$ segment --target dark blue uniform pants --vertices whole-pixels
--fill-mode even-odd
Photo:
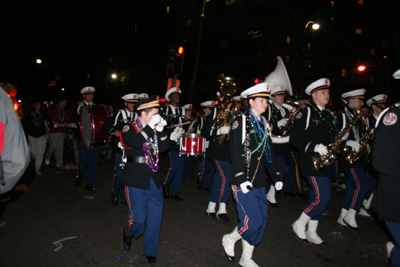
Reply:
[[[390,257],[392,264],[391,266],[396,267],[400,267],[400,250],[399,246],[400,242],[400,224],[385,221],[386,224],[391,233],[394,240],[395,245],[390,254]]]
[[[347,179],[347,186],[345,194],[342,202],[341,207],[347,210],[352,209],[359,211],[361,207],[369,188],[369,183],[368,178],[365,172],[360,166],[356,168],[346,169]]]
[[[331,178],[323,176],[308,176],[307,179],[311,187],[310,194],[310,200],[308,204],[303,208],[304,213],[309,216],[313,220],[322,221],[322,215],[324,211],[328,206],[331,195],[331,185],[332,181]]]
[[[194,176],[194,172],[195,166],[194,157],[192,156],[188,156],[185,160],[185,165],[184,170],[185,168],[184,175],[186,177],[192,177]]]
[[[185,157],[181,157],[179,156],[179,152],[175,151],[171,151],[170,153],[169,151],[170,162],[170,166],[169,171],[165,180],[164,185],[165,188],[169,188],[170,184],[173,183],[171,191],[171,196],[175,196],[179,194],[183,178],[184,169],[185,165]]]
[[[87,183],[85,183],[89,186],[95,186],[96,180],[96,175],[98,159],[100,151],[99,147],[92,149],[87,149],[83,143],[83,141],[79,139],[77,139],[78,151],[79,151],[78,174],[79,177],[84,177],[84,173],[86,166],[87,168]]]
[[[287,192],[291,192],[304,193],[303,184],[303,179],[301,175],[299,161],[299,153],[296,151],[290,151],[289,156],[289,167],[288,171],[286,175],[285,186],[284,191]]]
[[[211,188],[213,181],[215,169],[214,168],[213,162],[210,160],[206,159],[207,155],[207,151],[205,155],[203,158],[202,165],[202,169],[201,173],[199,177],[199,181],[203,184],[203,188],[208,189],[206,188]]]
[[[130,187],[125,187],[125,192],[127,197],[129,210],[129,222],[125,229],[125,234],[129,236],[134,236],[136,239],[143,235],[144,239],[143,251],[143,255],[156,257],[158,249],[159,240],[163,208],[163,203],[162,188],[157,188],[152,178],[150,178],[150,190],[146,190]]]
[[[232,186],[239,221],[238,225],[238,232],[242,237],[246,241],[251,245],[255,246],[261,242],[265,228],[267,220],[267,214],[268,206],[266,198],[266,191],[265,187],[261,188],[254,188],[246,194],[241,193],[239,186]]]
[[[213,163],[216,170],[214,180],[209,199],[209,201],[216,203],[223,203],[228,204],[231,196],[231,191],[229,179],[230,175],[230,170],[231,166],[229,161],[213,160]]]
[[[288,169],[286,161],[286,157],[280,156],[276,156],[277,161],[279,169],[282,179],[283,180],[284,180],[287,173]]]
[[[112,194],[116,196],[118,196],[120,191],[121,184],[120,183],[122,175],[123,169],[120,165],[122,161],[122,154],[117,154],[116,157],[115,173],[113,179],[113,183]],[[120,199],[121,203],[125,203],[127,202],[125,192],[126,191],[122,190],[121,197]]]

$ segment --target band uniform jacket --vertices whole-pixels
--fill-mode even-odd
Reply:
[[[229,134],[224,135],[217,135],[218,128],[214,124],[214,116],[212,111],[206,118],[203,128],[201,129],[201,133],[209,142],[207,153],[207,159],[212,160],[217,160],[230,161],[229,140]]]
[[[121,133],[121,142],[125,148],[128,161],[125,166],[122,174],[121,185],[147,190],[150,190],[150,178],[152,177],[155,184],[159,189],[163,185],[163,181],[159,174],[159,169],[154,173],[146,163],[129,162],[129,157],[144,157],[143,145],[148,139],[153,137],[156,132],[147,125],[146,125],[142,131],[136,132],[136,128],[131,124],[125,125]],[[169,143],[168,137],[165,130],[162,132],[157,132],[157,137],[159,150],[159,154],[168,149]]]
[[[120,138],[112,134],[117,130],[121,132],[124,126],[127,125],[133,121],[137,116],[138,115],[134,112],[131,113],[125,109],[120,109],[117,113],[107,119],[103,126],[102,126],[101,130],[104,134],[111,135],[112,135],[112,141],[113,151],[114,151],[118,154],[122,154],[122,151],[120,147],[118,147],[118,143],[120,142]]]
[[[355,126],[350,130],[349,135],[347,139],[343,141],[344,145],[348,140],[358,141],[358,143],[367,132],[367,122],[361,118],[357,121]],[[366,171],[368,168],[367,154],[364,154],[361,158],[351,165],[342,155],[339,157],[340,165],[341,169],[345,170],[347,169],[361,167]],[[337,116],[339,128],[342,129],[348,124],[352,122],[353,119],[357,116],[356,112],[346,106],[345,109],[350,114],[350,118],[347,116],[345,111]]]
[[[70,122],[75,123],[77,127],[75,130],[74,134],[74,138],[82,140],[81,132],[80,129],[80,125],[81,113],[83,106],[87,106],[94,107],[95,105],[96,104],[92,103],[89,105],[82,101],[83,102],[79,102],[74,106]]]
[[[400,141],[400,109],[397,107],[392,107],[384,112],[375,131],[374,146],[372,152],[372,162],[373,166],[380,174],[378,181],[378,185],[374,195],[374,205],[380,219],[395,223],[400,224]]]
[[[245,151],[246,125],[248,118],[246,115],[238,115],[233,122],[230,134],[231,169],[231,175],[230,180],[232,185],[240,186],[240,184],[247,181],[247,169],[244,155]],[[269,152],[268,160],[264,150],[264,152],[260,163],[257,159],[261,156],[262,149],[260,148],[251,155],[249,179],[253,184],[253,188],[262,188],[267,186],[267,173],[274,183],[281,181],[281,177],[270,136],[269,135],[265,149]],[[255,150],[258,145],[254,135],[255,133],[254,129],[250,129],[250,147],[251,151]],[[255,176],[256,169],[257,171]]]
[[[278,136],[282,135],[282,133],[278,126],[278,121],[284,118],[285,118],[286,115],[290,113],[288,109],[283,106],[278,110],[276,106],[274,104],[270,104],[267,109],[265,113],[263,114],[265,118],[267,118],[268,121],[271,126],[273,136]],[[286,158],[288,156],[289,152],[289,143],[283,143],[281,144],[273,143],[274,150],[276,156],[282,156]],[[281,109],[283,109],[282,113]]]
[[[332,130],[330,125],[321,118],[317,112],[312,107],[308,107],[301,110],[297,115],[291,130],[290,143],[298,149],[300,153],[300,164],[301,174],[305,176],[320,176],[335,177],[336,173],[336,168],[334,163],[318,171],[314,170],[312,166],[312,157],[320,154],[314,151],[315,146],[322,143],[323,145],[328,146],[331,142],[336,132]],[[326,120],[331,121],[335,120],[333,115],[329,112],[325,111],[322,115]]]
[[[171,123],[175,125],[182,124],[183,120],[182,118],[184,114],[184,110],[180,107],[176,107],[171,104],[170,104],[160,109],[160,114],[167,122],[167,127],[166,125],[168,137],[169,136],[170,136],[172,132],[173,132],[175,128],[170,128]],[[169,140],[169,151],[172,151],[179,152],[179,143],[171,140]]]

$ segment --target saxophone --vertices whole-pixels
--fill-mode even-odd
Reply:
[[[360,141],[360,148],[358,152],[353,151],[351,150],[347,153],[345,154],[345,158],[350,164],[354,164],[357,161],[366,153],[370,151],[370,147],[368,143],[373,137],[374,135],[374,128],[372,128],[368,133],[364,135],[364,136]]]
[[[332,142],[328,146],[328,153],[325,155],[321,155],[319,154],[312,157],[312,166],[314,170],[319,171],[325,167],[330,165],[337,159],[337,155],[348,151],[349,148],[346,146],[343,147],[342,143],[342,139],[346,136],[355,125],[357,121],[361,119],[362,115],[359,110],[354,110],[357,114],[353,121],[346,125],[346,127],[341,130],[338,135],[334,137]],[[345,103],[347,103],[344,99]]]
[[[300,106],[293,102],[292,102],[289,104],[293,106],[293,107],[289,113],[284,117],[287,119],[288,119],[287,124],[283,125],[285,126],[280,126],[279,129],[281,132],[280,138],[281,137],[285,137],[290,135],[290,131],[294,123],[296,116],[300,111]]]

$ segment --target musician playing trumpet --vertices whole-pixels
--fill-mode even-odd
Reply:
[[[328,154],[328,146],[339,131],[336,120],[331,112],[326,109],[330,99],[330,90],[329,92],[330,81],[326,78],[322,78],[312,83],[306,88],[305,93],[311,96],[310,106],[300,111],[297,115],[291,131],[290,143],[296,147],[300,152],[300,165],[302,175],[306,176],[311,187],[310,194],[310,200],[303,210],[300,217],[292,224],[292,230],[296,237],[301,243],[306,244],[309,242],[318,245],[327,245],[317,233],[318,224],[322,219],[322,214],[328,205],[331,195],[331,185],[332,179],[335,174],[335,165],[331,164],[319,170],[313,169],[313,156]]]
[[[346,191],[341,206],[341,212],[337,221],[340,226],[347,226],[354,231],[358,231],[358,226],[356,222],[356,214],[361,208],[364,199],[368,191],[369,185],[368,177],[366,171],[368,168],[368,162],[365,154],[353,163],[345,159],[345,157],[340,157],[340,161],[341,169],[345,170],[347,177]],[[359,111],[364,102],[363,102],[366,89],[357,89],[345,93],[340,96],[345,99],[346,99],[347,103],[341,116],[338,116],[339,127],[344,128],[350,122],[354,120],[358,115],[355,111]],[[358,153],[360,149],[360,141],[367,133],[368,129],[364,120],[358,120],[349,132],[348,138],[344,141],[351,151]]]

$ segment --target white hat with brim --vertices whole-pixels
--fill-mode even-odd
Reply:
[[[214,107],[215,105],[215,101],[204,101],[206,102],[202,102],[200,105],[203,107]]]
[[[398,70],[395,72],[394,71],[393,78],[396,79],[400,79],[400,69]]]
[[[355,98],[358,99],[364,99],[364,95],[366,91],[366,89],[356,89],[342,94],[341,96],[342,98],[351,99]]]
[[[182,107],[184,110],[189,109],[187,110],[191,110],[193,106],[192,104],[187,104]]]
[[[90,86],[86,86],[88,87],[84,87],[83,90],[82,88],[80,92],[82,95],[87,94],[93,94],[95,92],[95,88]]]
[[[233,101],[238,102],[239,102],[243,99],[242,98],[241,96],[234,96],[233,99]]]
[[[168,101],[169,100],[169,96],[173,93],[177,93],[181,94],[181,90],[180,89],[176,87],[173,87],[171,88],[167,91],[165,95],[165,99]]]
[[[271,89],[271,96],[285,94],[285,90],[283,86],[275,86],[275,87]]]
[[[143,93],[139,94],[138,98],[139,96],[139,100],[142,100],[150,98],[148,97],[150,96],[146,93]]]
[[[243,91],[240,96],[243,98],[262,97],[270,97],[270,89],[271,85],[268,83],[259,83]]]
[[[320,90],[329,90],[330,82],[330,80],[326,78],[321,78],[312,83],[305,89],[305,93],[309,95],[313,95],[311,94],[313,93]]]
[[[132,94],[127,94],[121,97],[122,100],[129,102],[134,102],[134,103],[138,102],[139,96],[139,95],[135,93],[130,93]]]
[[[378,95],[377,95],[373,97],[368,100],[367,100],[366,104],[369,106],[372,106],[372,104],[377,103],[375,104],[385,103],[385,105],[388,97],[386,94],[380,94]]]

